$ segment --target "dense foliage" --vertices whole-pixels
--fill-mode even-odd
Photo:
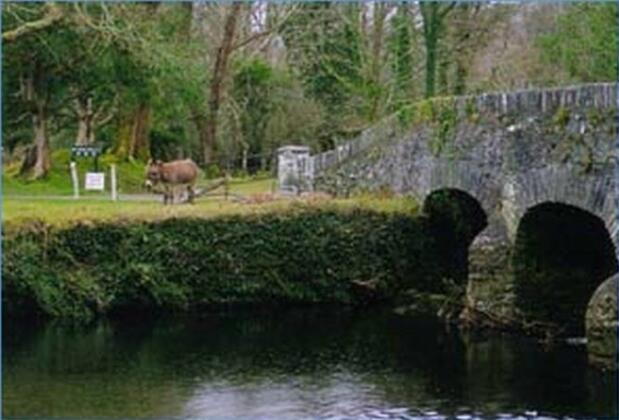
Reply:
[[[276,147],[289,143],[310,145],[314,150],[326,149],[355,135],[384,117],[425,97],[576,83],[614,80],[617,72],[616,25],[617,4],[516,5],[481,3],[367,3],[351,4],[317,3],[280,4],[252,3],[66,3],[10,3],[3,3],[3,132],[5,161],[20,161],[21,169],[15,176],[46,177],[53,165],[51,152],[75,144],[99,143],[121,160],[143,160],[151,156],[166,159],[187,156],[211,168],[209,174],[222,169],[254,172],[271,168]]]
[[[88,319],[99,313],[190,310],[228,304],[296,304],[313,303],[359,304],[371,299],[390,299],[404,289],[440,291],[443,286],[440,279],[447,276],[434,256],[434,247],[425,219],[363,210],[345,211],[300,210],[288,213],[213,219],[177,219],[148,223],[79,225],[59,230],[40,224],[25,225],[3,243],[3,304],[5,315],[41,315],[65,318]]]
[[[544,60],[557,66],[557,70],[566,75],[568,80],[576,82],[594,82],[602,80],[616,80],[618,74],[617,59],[617,31],[610,29],[617,24],[617,4],[606,4],[578,4],[557,17],[556,30],[538,37],[538,42],[543,53]]]

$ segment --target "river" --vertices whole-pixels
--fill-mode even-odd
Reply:
[[[313,418],[335,419],[486,418],[588,418],[617,417],[617,376],[588,367],[585,347],[562,344],[547,347],[529,338],[493,332],[464,332],[434,321],[402,317],[383,310],[338,311],[327,309],[299,310],[277,310],[268,311],[234,311],[189,318],[110,321],[101,321],[86,327],[72,327],[55,323],[26,324],[6,321],[3,330],[3,415],[10,417],[87,417],[130,418],[163,417],[214,419],[290,419]]]

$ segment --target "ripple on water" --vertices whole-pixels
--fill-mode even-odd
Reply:
[[[447,331],[436,325],[365,312],[361,315],[279,316],[275,317],[239,316],[212,317],[194,322],[176,322],[144,325],[134,330],[123,324],[108,328],[102,337],[98,329],[77,332],[52,326],[33,331],[26,341],[3,341],[3,414],[18,417],[48,417],[51,412],[59,417],[166,418],[184,416],[192,419],[319,419],[332,420],[365,419],[474,420],[478,418],[509,420],[558,419],[567,414],[574,418],[611,418],[616,411],[616,375],[588,371],[586,355],[581,347],[558,346],[551,351],[543,350],[534,342],[497,335],[466,341],[453,330]],[[216,330],[204,326],[217,325]]]

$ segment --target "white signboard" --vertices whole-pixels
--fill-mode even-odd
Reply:
[[[98,172],[97,173],[91,172],[87,172],[85,180],[85,190],[95,190],[104,191],[104,182],[105,178],[104,173]]]

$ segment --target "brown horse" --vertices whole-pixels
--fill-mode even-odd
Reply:
[[[190,159],[184,160],[177,160],[165,163],[159,160],[155,161],[149,160],[146,170],[146,176],[145,185],[149,190],[161,184],[163,186],[164,204],[173,203],[175,189],[178,187],[186,188],[188,193],[188,202],[192,203],[195,196],[195,186],[199,171],[198,166]]]

